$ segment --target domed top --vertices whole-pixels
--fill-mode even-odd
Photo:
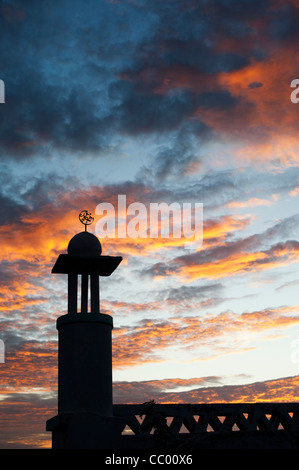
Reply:
[[[75,235],[69,242],[67,250],[68,254],[78,256],[83,256],[92,257],[101,255],[102,249],[101,244],[98,238],[94,234],[84,231]]]

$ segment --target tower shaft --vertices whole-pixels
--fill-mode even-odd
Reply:
[[[103,416],[112,416],[112,354],[111,333],[113,325],[111,316],[103,314],[82,314],[70,314],[60,317],[57,322],[58,336],[58,412],[62,413],[87,411],[99,413]]]

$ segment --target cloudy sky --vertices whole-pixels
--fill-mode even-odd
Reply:
[[[116,273],[101,282],[101,310],[114,316],[113,349],[114,399],[115,403],[141,403],[151,398],[161,402],[298,401],[299,323],[298,271],[299,255],[299,153],[298,136],[299,104],[291,102],[291,81],[299,77],[299,0],[85,0],[26,0],[1,0],[0,5],[0,78],[5,82],[5,103],[0,105],[0,196],[1,284],[0,339],[5,343],[5,362],[0,364],[0,448],[49,447],[51,436],[45,432],[45,421],[57,413],[57,341],[56,318],[66,313],[66,278],[50,274],[58,254],[65,252],[70,238],[82,229],[77,216],[82,209],[91,210],[96,221],[88,230],[94,232],[101,218],[95,211],[99,203],[111,203],[117,212],[118,195],[124,195],[128,204],[139,202],[149,211],[151,203],[203,203],[203,243],[195,245],[174,237],[102,238],[103,254],[124,256]]]

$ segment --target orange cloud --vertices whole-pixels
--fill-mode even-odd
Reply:
[[[203,228],[203,243],[204,247],[213,246],[218,243],[223,243],[227,237],[227,236],[244,229],[251,223],[253,217],[247,216],[241,216],[235,215],[233,216],[227,215],[215,219],[205,220]]]
[[[263,206],[268,206],[274,203],[275,201],[272,200],[272,201],[260,198],[250,198],[249,200],[245,201],[234,201],[227,204],[226,206],[230,208],[245,208],[249,207],[262,205]]]
[[[298,402],[299,376],[295,376],[262,382],[257,382],[244,385],[238,385],[204,386],[206,382],[221,382],[221,377],[210,377],[199,379],[192,378],[188,380],[172,379],[157,381],[135,382],[121,382],[114,384],[114,394],[116,398],[116,403],[141,403],[147,400],[153,399],[158,403],[239,403],[272,402]],[[192,390],[176,392],[170,391],[176,384],[180,387],[180,383],[187,388],[192,387]],[[193,388],[196,383],[201,384],[201,388]]]
[[[21,260],[32,263],[35,268],[27,271],[32,276],[38,276],[42,268],[47,273],[59,253],[65,252],[69,241],[72,236],[83,229],[78,220],[78,213],[82,207],[94,208],[101,197],[102,188],[93,188],[89,191],[71,192],[58,198],[54,205],[43,205],[40,209],[25,215],[8,226],[4,225],[0,227],[1,247],[1,259],[11,263],[17,262]],[[182,247],[193,238],[174,238],[170,233],[170,237],[146,238],[108,238],[102,240],[103,252],[114,252],[118,254],[143,256],[154,251],[176,247]],[[251,217],[229,216],[225,216],[204,221],[203,233],[204,243],[207,246],[212,238],[214,244],[233,232],[244,229],[251,221]],[[116,194],[113,198],[108,198],[107,202],[117,205]],[[128,199],[128,205],[134,195],[132,193]],[[23,289],[29,289],[29,285],[23,284]],[[90,228],[91,233],[96,224]],[[95,224],[99,217],[95,216]]]
[[[290,101],[290,95],[293,90],[290,86],[291,80],[296,78],[297,49],[295,44],[280,44],[272,47],[271,56],[263,61],[252,59],[248,65],[240,69],[229,72],[223,72],[218,75],[220,89],[227,90],[236,100],[236,104],[230,111],[229,119],[227,119],[227,110],[220,107],[216,109],[200,108],[197,114],[205,123],[226,138],[226,136],[233,137],[240,145],[235,154],[238,160],[244,159],[249,161],[253,159],[262,162],[267,162],[273,169],[298,164],[298,143],[297,136],[298,108]]]
[[[56,389],[57,385],[57,344],[52,341],[37,342],[37,341],[22,340],[19,345],[14,346],[11,341],[7,342],[11,334],[4,332],[3,339],[6,345],[5,352],[5,363],[1,364],[0,370],[0,374],[2,386],[2,393],[13,393],[17,389],[19,393],[37,390],[45,392],[50,392]]]
[[[285,242],[277,245],[266,251],[246,252],[241,251],[237,253],[230,254],[222,259],[205,262],[198,264],[190,264],[181,266],[177,268],[178,275],[184,279],[188,280],[192,280],[200,278],[206,278],[219,279],[219,278],[243,274],[249,271],[252,272],[272,269],[282,267],[299,261],[299,245],[295,242]],[[174,270],[165,270],[170,274]]]
[[[264,333],[265,331],[286,328],[299,323],[299,305],[266,309],[259,311],[239,313],[225,312],[216,315],[189,317],[173,317],[166,321],[152,320],[142,320],[131,327],[124,327],[113,330],[114,367],[120,368],[133,366],[145,362],[160,362],[164,360],[160,353],[173,345],[173,338],[176,338],[176,346],[185,349],[192,349],[194,353],[199,347],[213,345],[213,350],[209,356],[205,355],[204,359],[213,357],[219,353],[215,339],[221,338],[220,355],[248,350],[243,341],[232,344],[231,333],[244,332]],[[202,360],[199,349],[198,360]]]
[[[280,170],[284,167],[298,164],[299,146],[297,137],[298,105],[292,103],[290,97],[293,90],[290,86],[292,80],[298,78],[296,65],[298,61],[298,55],[296,42],[272,41],[268,36],[269,25],[266,18],[260,18],[248,19],[248,26],[257,33],[251,35],[240,43],[239,39],[232,37],[222,37],[220,41],[216,41],[214,47],[215,53],[230,53],[241,54],[245,57],[251,57],[248,64],[240,68],[227,72],[207,73],[188,66],[177,65],[167,66],[159,70],[153,70],[149,66],[133,77],[127,74],[120,77],[129,81],[133,80],[148,86],[157,94],[166,94],[175,89],[185,89],[193,91],[198,96],[204,93],[228,92],[235,101],[233,106],[228,109],[219,99],[218,106],[199,105],[192,117],[201,121],[215,132],[220,138],[229,143],[233,141],[236,148],[233,152],[234,157],[237,161],[266,163],[268,167],[274,170]],[[252,51],[259,45],[254,42],[258,39],[268,51],[267,57],[262,60],[252,57]],[[270,8],[275,9],[281,5],[277,0]]]
[[[299,397],[298,392],[299,376],[281,379],[236,386],[237,385],[214,387],[209,387],[193,390],[189,392],[168,393],[161,397],[160,403],[245,403],[268,402],[297,402]]]
[[[51,435],[45,431],[45,422],[47,418],[55,415],[57,409],[56,400],[56,396],[55,398],[48,394],[37,393],[33,391],[28,393],[20,392],[6,394],[0,394],[0,449],[26,449],[51,448]]]

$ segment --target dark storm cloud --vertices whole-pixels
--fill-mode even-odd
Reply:
[[[201,106],[206,106],[212,108],[219,106],[223,108],[228,108],[228,109],[236,104],[236,99],[231,96],[230,93],[222,91],[216,91],[214,92],[207,92],[201,93],[198,100],[198,104]]]
[[[66,191],[76,188],[78,183],[75,179],[68,176],[60,176],[49,173],[36,176],[33,171],[31,177],[24,178],[11,171],[3,170],[0,175],[0,216],[1,224],[9,226],[10,224],[21,223],[23,218],[27,215],[39,210],[43,206],[53,203],[65,194]]]
[[[201,164],[201,157],[199,151],[197,140],[193,134],[208,134],[207,127],[198,122],[187,123],[185,122],[179,129],[173,132],[169,132],[167,142],[159,146],[157,151],[153,156],[148,166],[142,167],[137,175],[137,179],[151,181],[155,181],[161,182],[169,178],[173,178],[180,181],[183,177],[191,173],[194,168],[198,170]]]
[[[298,30],[299,12],[297,6],[288,2],[281,2],[279,10],[274,10],[271,15],[271,21],[269,24],[269,32],[271,39],[278,41],[290,41],[298,39]]]
[[[1,144],[2,156],[10,155],[17,159],[22,159],[32,155],[47,156],[51,155],[55,148],[62,151],[66,149],[76,151],[95,150],[105,146],[107,133],[111,123],[111,117],[96,116],[97,108],[95,104],[97,94],[74,83],[70,84],[71,91],[66,93],[61,85],[52,86],[48,84],[38,70],[33,69],[27,74],[23,73],[19,84],[8,86],[5,108],[2,107],[0,119],[1,129]]]
[[[49,156],[55,147],[59,150],[93,151],[106,145],[110,127],[113,131],[113,113],[109,107],[108,113],[103,95],[107,78],[115,72],[118,64],[102,66],[105,56],[113,46],[112,41],[119,25],[116,19],[114,25],[116,30],[107,27],[107,4],[98,5],[98,21],[94,26],[94,2],[85,2],[83,9],[80,2],[80,16],[76,14],[76,2],[65,2],[64,6],[52,8],[47,2],[29,2],[22,6],[23,13],[16,28],[14,21],[9,18],[17,17],[18,5],[9,6],[10,12],[9,17],[3,13],[7,5],[1,2],[3,33],[0,60],[2,67],[1,75],[6,85],[6,104],[2,106],[0,115],[1,133],[0,137],[2,156],[12,156],[18,160],[33,155]],[[104,30],[109,37],[102,36]],[[91,50],[91,42],[96,43]],[[120,50],[116,57],[121,58]]]
[[[111,96],[121,100],[121,105],[114,109],[115,114],[119,121],[120,129],[127,132],[132,135],[137,133],[158,132],[168,131],[177,128],[184,120],[192,115],[196,109],[196,103],[195,94],[189,91],[183,90],[173,95],[167,96],[162,96],[151,93],[140,93],[136,91],[131,83],[121,81],[112,86]]]
[[[232,38],[239,40],[241,48],[243,43],[241,41],[247,38],[253,32],[247,21],[256,19],[266,12],[267,3],[255,1],[251,2],[225,2],[221,1],[209,2],[192,0],[187,2],[175,1],[168,2],[152,1],[146,2],[147,8],[159,14],[159,21],[156,27],[156,33],[151,43],[153,47],[149,50],[156,53],[149,54],[150,58],[149,64],[151,65],[155,59],[165,64],[182,64],[195,66],[210,73],[218,71],[229,71],[244,66],[247,62],[248,58],[237,52],[217,52],[214,47],[216,42],[221,39]]]
[[[1,224],[8,224],[17,218],[22,214],[24,213],[24,205],[17,203],[7,196],[0,193],[0,216]]]
[[[247,65],[250,56],[255,56],[254,29],[250,21],[257,20],[261,14],[268,15],[268,2],[231,2],[218,1],[213,3],[188,1],[128,3],[66,1],[54,8],[50,3],[32,1],[24,3],[0,1],[0,23],[2,32],[0,57],[1,75],[6,85],[6,104],[0,108],[0,150],[3,158],[9,156],[21,160],[33,155],[48,156],[54,151],[93,152],[106,148],[117,133],[133,135],[140,133],[158,133],[180,128],[185,121],[191,118],[200,104],[210,107],[217,105],[227,110],[236,103],[225,90],[206,91],[202,94],[196,90],[176,89],[176,93],[157,94],[156,89],[163,79],[163,70],[172,67],[187,67],[188,72],[209,74],[212,81],[215,74],[239,69]],[[280,35],[286,24],[290,26],[291,16],[286,10],[281,19],[275,9],[268,18],[274,35]],[[238,46],[232,52],[215,46],[230,37]],[[200,126],[192,131],[203,135],[210,130],[205,126]],[[152,78],[145,82],[143,73],[149,68],[153,71]]]

